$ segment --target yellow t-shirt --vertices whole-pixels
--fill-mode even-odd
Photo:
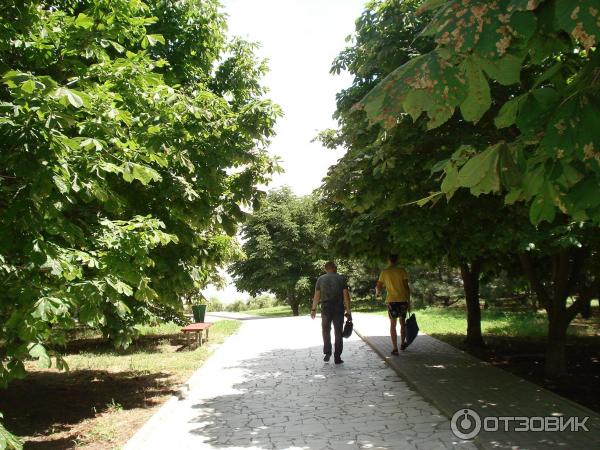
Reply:
[[[405,283],[408,279],[408,274],[404,269],[396,266],[385,268],[381,273],[378,281],[384,285],[387,292],[386,303],[399,302],[403,302],[408,301],[409,298]]]

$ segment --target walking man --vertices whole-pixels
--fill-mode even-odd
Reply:
[[[316,283],[314,296],[311,311],[311,318],[315,319],[317,306],[321,302],[321,311],[324,360],[327,362],[330,360],[332,351],[331,334],[331,326],[333,322],[335,339],[334,358],[335,365],[343,363],[341,356],[343,349],[343,341],[342,334],[344,322],[344,308],[346,312],[346,317],[351,318],[351,310],[350,297],[347,282],[345,277],[337,273],[337,266],[330,261],[325,264],[325,274],[319,277]]]
[[[388,313],[390,320],[390,334],[392,342],[392,355],[398,355],[398,348],[396,328],[397,318],[400,322],[401,350],[406,350],[405,335],[405,321],[407,312],[410,308],[410,291],[408,275],[405,269],[398,266],[398,255],[392,254],[388,257],[389,266],[381,272],[379,279],[376,286],[376,295],[380,296],[384,286],[387,292],[386,301],[388,308]]]

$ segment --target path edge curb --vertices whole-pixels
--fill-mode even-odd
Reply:
[[[179,402],[188,400],[188,394],[194,381],[194,379],[212,357],[213,358],[217,350],[233,337],[237,335],[243,325],[243,321],[239,328],[225,339],[222,343],[216,345],[208,357],[203,361],[202,365],[195,369],[189,377],[175,389],[173,393],[163,404],[159,406],[158,410],[147,419],[124,444],[118,447],[121,450],[135,450],[140,448],[140,444],[144,444],[144,435],[143,430],[151,428],[155,423],[160,423],[163,417],[169,413]],[[237,320],[235,319],[224,319],[227,320]]]

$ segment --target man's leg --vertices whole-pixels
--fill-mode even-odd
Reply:
[[[400,317],[399,319],[400,327],[401,346],[404,351],[405,345],[405,335],[406,337],[405,328],[405,319],[404,317]]]
[[[334,360],[338,362],[341,358],[341,356],[343,349],[343,338],[342,334],[343,332],[344,318],[343,314],[339,314],[334,318],[333,322],[335,339],[335,343]]]
[[[401,304],[399,316],[400,326],[401,341],[401,345],[400,346],[401,350],[405,350],[406,348],[406,343],[405,336],[406,338],[405,325],[405,321],[407,313],[408,307],[408,303],[405,302],[401,303]]]
[[[331,314],[326,313],[322,311],[321,313],[322,323],[322,333],[324,346],[323,349],[323,353],[326,355],[331,355],[332,351],[331,336],[331,328],[332,318]]]
[[[398,349],[397,339],[396,326],[396,318],[390,316],[390,334],[392,342],[393,351],[397,351]]]

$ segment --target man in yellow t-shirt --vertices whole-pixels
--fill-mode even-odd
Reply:
[[[410,291],[408,275],[405,269],[398,266],[398,255],[392,254],[388,257],[389,266],[381,272],[379,279],[376,286],[376,295],[380,296],[384,286],[387,292],[386,301],[388,308],[388,313],[390,320],[390,334],[393,348],[391,353],[398,356],[398,349],[396,328],[397,318],[400,322],[401,345],[399,349],[406,350],[405,337],[405,321],[407,312],[410,308]]]

